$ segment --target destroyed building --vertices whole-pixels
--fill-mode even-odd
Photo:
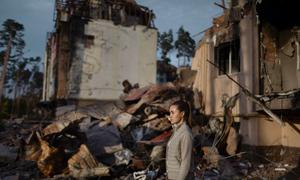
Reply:
[[[205,35],[199,43],[195,56],[192,63],[192,69],[197,70],[197,74],[194,86],[203,94],[202,101],[206,105],[201,108],[205,114],[210,114],[218,117],[222,116],[223,111],[222,102],[229,97],[241,92],[241,96],[238,100],[233,112],[236,121],[240,122],[239,131],[243,138],[243,144],[258,146],[300,147],[300,137],[299,98],[300,78],[299,74],[300,66],[300,49],[299,45],[300,37],[300,22],[295,13],[298,9],[295,1],[284,1],[280,0],[276,1],[266,0],[231,0],[227,7],[217,4],[225,10],[222,15],[213,19],[213,23],[212,27],[205,31]]]
[[[118,99],[123,90],[122,83],[125,80],[144,86],[156,82],[156,51],[157,31],[153,24],[154,13],[146,7],[140,6],[133,0],[55,0],[55,28],[54,32],[48,34],[44,67],[43,101],[64,100],[113,100]]]
[[[121,97],[116,101],[96,101],[78,106],[71,104],[55,107],[55,117],[51,119],[28,120],[23,118],[6,120],[5,130],[0,131],[0,179],[82,179],[89,178],[121,180],[136,179],[166,179],[165,156],[167,143],[172,134],[172,126],[168,119],[170,105],[179,100],[187,101],[191,109],[190,117],[194,139],[193,150],[193,174],[196,179],[292,179],[298,178],[300,173],[299,148],[299,114],[297,99],[299,91],[298,79],[299,47],[299,24],[292,11],[297,4],[266,0],[261,1],[249,0],[230,1],[230,6],[218,5],[224,8],[224,14],[213,20],[213,26],[206,31],[204,37],[200,42],[192,63],[192,68],[182,67],[177,69],[178,78],[173,82],[147,85],[151,81],[155,81],[156,65],[159,80],[163,81],[167,80],[167,76],[175,74],[176,68],[161,62],[155,62],[154,54],[156,43],[156,32],[150,19],[154,16],[148,9],[130,1],[73,1],[69,1],[56,1],[56,31],[49,35],[46,54],[44,92],[44,100],[106,100]],[[256,150],[239,148],[241,143],[256,146],[279,146],[281,150],[268,153],[260,153]],[[280,13],[278,9],[290,9],[290,13]],[[149,76],[150,70],[154,78]],[[223,123],[218,118],[223,118]]]

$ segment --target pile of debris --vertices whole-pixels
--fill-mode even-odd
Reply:
[[[20,159],[36,162],[38,168],[44,177],[81,177],[108,176],[119,179],[131,177],[138,179],[143,177],[156,178],[160,176],[164,179],[164,160],[165,144],[171,134],[171,125],[167,118],[169,106],[174,102],[180,99],[190,100],[193,98],[191,90],[176,86],[171,83],[159,85],[152,85],[141,88],[131,88],[124,93],[118,102],[99,102],[88,106],[80,107],[74,105],[58,107],[54,121],[48,125],[38,125],[34,128],[27,128],[26,132],[20,135],[18,142],[7,146],[18,147],[18,153],[14,154]],[[23,132],[26,128],[22,127]]]
[[[188,88],[169,83],[158,85],[151,85],[141,88],[124,83],[124,92],[119,101],[109,102],[99,102],[84,106],[72,105],[57,107],[54,121],[31,121],[19,119],[12,121],[7,121],[7,130],[0,133],[0,178],[13,177],[19,179],[26,179],[50,177],[55,178],[74,178],[101,177],[105,179],[165,179],[165,145],[172,133],[172,128],[167,118],[169,107],[173,102],[182,99],[186,100],[191,106],[194,141],[194,174],[197,179],[216,179],[223,178],[227,179],[254,178],[260,177],[259,172],[263,169],[261,164],[255,164],[244,157],[250,153],[242,152],[238,153],[241,139],[235,127],[231,111],[239,95],[235,95],[224,102],[224,122],[212,117],[208,117],[200,113],[198,93]],[[295,167],[268,166],[262,165],[276,171]],[[276,175],[271,177],[279,177],[283,174]]]

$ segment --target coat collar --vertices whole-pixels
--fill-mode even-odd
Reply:
[[[185,128],[185,126],[187,126],[186,122],[184,121],[182,124],[178,125],[176,124],[172,125],[172,127],[175,133],[176,132],[177,132]]]

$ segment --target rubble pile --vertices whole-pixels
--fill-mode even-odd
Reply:
[[[29,161],[34,161],[40,172],[40,177],[72,177],[76,178],[81,177],[106,176],[119,179],[131,177],[137,179],[144,177],[157,178],[160,176],[164,177],[164,160],[165,144],[171,134],[171,125],[166,117],[170,105],[176,100],[192,98],[190,89],[178,87],[171,83],[159,85],[151,85],[146,87],[127,90],[127,93],[123,94],[120,101],[116,102],[99,102],[88,106],[78,107],[73,105],[58,107],[56,111],[56,116],[54,120],[45,124],[35,124],[36,127],[22,127],[16,128],[17,133],[9,132],[10,135],[14,134],[19,137],[6,138],[7,145],[16,149],[11,160],[21,159]],[[14,142],[10,144],[7,142]]]
[[[195,92],[189,88],[176,86],[172,83],[157,85],[151,85],[140,88],[138,86],[126,88],[126,92],[121,96],[119,101],[109,102],[98,102],[90,105],[82,106],[71,105],[58,107],[56,111],[56,118],[52,121],[30,121],[19,119],[12,121],[8,121],[7,130],[2,132],[0,136],[1,161],[0,166],[1,178],[31,179],[36,178],[76,178],[99,177],[110,179],[165,179],[165,145],[172,133],[172,127],[167,118],[169,107],[172,103],[180,99],[186,100],[191,106],[194,141],[193,153],[194,157],[194,174],[196,179],[229,179],[252,178],[260,177],[261,164],[253,164],[248,160],[244,158],[245,152],[238,153],[240,138],[233,124],[231,110],[238,95],[232,97],[224,107],[225,118],[223,122],[216,118],[206,116],[200,113],[194,102],[198,100],[198,96],[195,96]],[[276,166],[278,174],[271,177],[278,177],[284,173],[281,166]],[[285,170],[296,168],[284,166]],[[263,165],[271,170],[273,166]]]

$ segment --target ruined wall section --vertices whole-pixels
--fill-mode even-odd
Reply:
[[[44,66],[43,95],[42,100],[44,101],[48,101],[53,100],[53,99],[55,96],[56,76],[57,66],[57,60],[56,62],[57,56],[57,39],[55,34],[53,33],[52,32],[48,38],[48,39],[46,47],[45,60]]]
[[[114,25],[113,22],[105,20],[92,20],[84,25],[84,31],[83,40],[79,38],[75,39],[71,66],[69,74],[69,89],[68,98],[75,99],[102,100],[109,100],[118,99],[123,90],[122,81],[126,80],[126,79],[133,83],[139,83],[140,86],[145,86],[156,82],[156,47],[157,31],[154,29],[149,29],[144,26],[139,25],[130,27],[118,26]]]
[[[290,29],[286,30],[280,30],[268,23],[262,24],[262,29],[260,33],[261,53],[261,72],[263,79],[263,94],[269,94],[270,92],[274,92],[285,91],[295,89],[300,86],[299,81],[300,77],[297,68],[296,50],[294,44],[295,38],[293,34]]]
[[[210,38],[206,36],[199,44],[199,46],[196,51],[192,61],[192,70],[196,70],[197,72],[194,83],[193,88],[198,90],[202,95],[202,102],[199,103],[203,105],[204,106],[200,109],[206,114],[211,114],[215,111],[213,111],[215,102],[214,100],[214,96],[211,95],[215,92],[214,91],[213,84],[209,82],[213,82],[214,78],[212,76],[217,73],[216,72],[217,70],[213,67],[206,61],[213,59],[213,54],[215,54],[211,52],[213,49],[213,45]]]
[[[295,26],[288,29],[280,29],[275,27],[269,23],[258,21],[256,8],[256,4],[241,4],[244,12],[243,18],[238,23],[239,27],[240,53],[240,72],[228,74],[237,82],[254,94],[266,95],[271,92],[277,92],[291,90],[299,87],[299,62],[297,58],[297,44],[300,38],[299,28]],[[299,111],[295,109],[299,107],[299,98],[296,97],[293,104],[290,98],[280,99],[275,99],[265,104],[285,122],[285,126],[281,126],[270,117],[261,111],[264,111],[251,101],[242,93],[232,111],[236,121],[239,120],[240,124],[239,132],[243,138],[243,144],[259,146],[270,146],[279,145],[293,147],[300,147],[299,134],[300,130]],[[218,74],[218,70],[206,61],[209,60],[215,63],[217,58],[215,57],[216,45],[228,41],[233,38],[232,34],[236,34],[235,28],[229,28],[226,22],[227,16],[225,11],[224,15],[214,19],[214,26],[205,32],[205,36],[201,41],[193,59],[192,69],[197,70],[197,75],[194,85],[203,95],[203,99],[205,106],[204,113],[219,117],[223,115],[223,110],[221,101],[224,95],[232,96],[236,93],[241,91],[237,85],[230,80],[224,75]]]
[[[56,98],[59,99],[63,99],[67,97],[68,87],[67,85],[68,81],[68,75],[70,59],[70,52],[71,54],[70,46],[71,48],[70,41],[70,25],[67,23],[60,23],[59,28],[57,28],[58,45],[57,48],[58,48],[57,53],[57,79],[57,83],[56,88],[57,86]]]
[[[300,70],[298,66],[297,68],[297,57],[297,53],[296,40],[297,42],[295,35],[292,31],[294,30],[292,29],[287,29],[289,30],[280,31],[279,36],[279,40],[278,45],[280,50],[278,55],[281,61],[282,67],[282,83],[283,89],[284,91],[289,90],[295,89],[300,87]]]

